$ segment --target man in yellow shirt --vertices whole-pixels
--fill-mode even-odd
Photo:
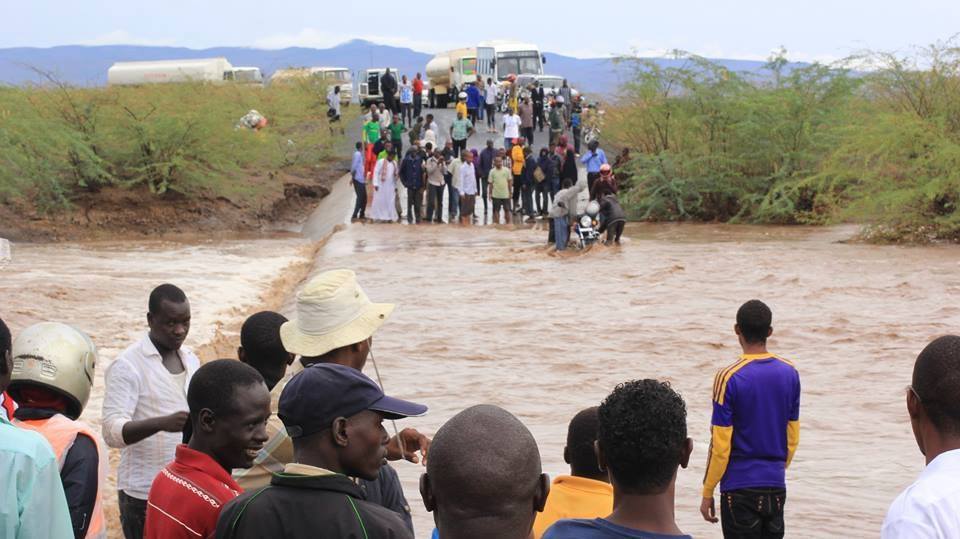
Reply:
[[[521,213],[521,186],[523,182],[523,177],[525,163],[524,146],[524,138],[517,138],[512,140],[513,145],[510,151],[511,163],[511,171],[513,175],[512,193],[513,205],[513,213]]]
[[[571,420],[568,430],[566,447],[564,449],[564,461],[570,465],[571,474],[558,476],[553,481],[543,512],[537,515],[533,530],[536,539],[540,539],[544,532],[557,520],[574,518],[589,519],[604,517],[613,511],[613,491],[606,473],[600,470],[594,448],[598,433],[599,420],[597,407],[591,407],[580,412]]]

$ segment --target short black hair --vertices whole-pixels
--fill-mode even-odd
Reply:
[[[569,424],[566,443],[567,453],[571,467],[572,475],[583,477],[593,477],[602,476],[603,472],[599,468],[598,462],[595,451],[595,443],[598,438],[599,420],[598,407],[594,406],[583,410],[576,414]]]
[[[234,403],[233,397],[237,388],[241,388],[259,384],[265,384],[264,379],[256,369],[237,360],[231,359],[218,359],[202,365],[192,376],[187,393],[187,399],[191,420],[195,420],[202,409],[209,409],[219,416],[229,416]]]
[[[448,511],[436,513],[437,524],[443,534],[440,520],[447,524],[465,514],[484,514],[487,525],[499,522],[514,524],[530,517],[532,501],[537,490],[542,470],[538,446],[533,436],[520,420],[502,408],[490,405],[477,405],[462,411],[446,422],[437,432],[431,445],[427,471],[438,506]],[[498,536],[492,529],[490,537]]]
[[[271,311],[262,311],[252,315],[245,320],[241,328],[240,337],[241,345],[248,356],[256,360],[264,358],[284,357],[287,353],[280,338],[280,326],[289,320],[281,314]]]
[[[915,362],[912,379],[912,386],[931,421],[938,430],[945,434],[960,435],[960,336],[948,335],[937,338],[928,344],[921,352]]]
[[[564,178],[561,183],[561,187],[565,189],[573,186],[573,181],[569,178]]]
[[[753,299],[744,303],[738,310],[736,316],[736,322],[744,339],[748,343],[765,343],[772,325],[772,312],[768,306],[760,300]]]
[[[356,144],[355,146],[358,151],[361,150],[363,146],[362,142],[356,142]]]
[[[602,403],[598,411],[599,419],[598,440],[612,478],[626,493],[644,495],[661,493],[668,487],[681,461],[687,437],[686,408],[683,400],[668,383],[650,379],[631,381],[618,385]]]
[[[12,338],[11,333],[8,327],[2,319],[0,319],[0,375],[4,375],[8,374],[6,356],[12,349]]]
[[[162,301],[166,300],[172,303],[182,303],[188,300],[185,294],[179,287],[172,284],[166,283],[154,288],[149,297],[148,306],[149,312],[156,314],[159,310]]]

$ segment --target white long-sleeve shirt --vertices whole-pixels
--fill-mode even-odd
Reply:
[[[187,347],[181,347],[178,354],[186,370],[182,383],[163,366],[162,357],[148,336],[144,335],[142,339],[128,347],[107,369],[105,376],[105,390],[102,411],[102,434],[108,446],[121,449],[121,460],[118,468],[117,488],[132,497],[146,501],[154,477],[168,463],[174,459],[177,445],[182,442],[182,433],[159,432],[135,444],[127,445],[122,436],[123,426],[128,422],[164,416],[180,411],[188,411],[186,392],[193,374],[200,366],[198,358]]]
[[[460,194],[465,195],[477,195],[477,185],[475,167],[472,163],[462,163],[459,168],[460,183],[459,188]]]

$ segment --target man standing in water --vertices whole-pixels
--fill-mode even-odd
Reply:
[[[714,383],[712,435],[704,481],[701,514],[707,522],[718,522],[713,495],[716,485],[720,482],[722,530],[725,538],[780,538],[784,536],[785,471],[793,459],[799,440],[800,379],[794,364],[767,352],[766,342],[772,331],[772,311],[760,300],[750,300],[739,308],[734,329],[743,351],[738,361],[717,373]]]
[[[917,444],[925,459],[926,467],[915,482],[900,494],[889,508],[881,532],[882,539],[947,538],[960,536],[960,420],[960,336],[949,335],[938,338],[926,346],[917,358],[914,366],[911,385],[906,394],[906,405]]]
[[[107,368],[102,413],[102,434],[108,446],[122,449],[117,475],[121,524],[126,539],[140,539],[143,535],[148,495],[153,479],[167,463],[174,459],[177,447],[182,440],[182,431],[188,418],[187,390],[192,375],[199,367],[199,361],[190,349],[182,346],[190,328],[190,306],[182,290],[171,284],[162,284],[152,291],[149,298],[147,318],[149,333],[128,348]]]

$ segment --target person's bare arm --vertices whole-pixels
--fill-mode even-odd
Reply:
[[[188,412],[180,411],[169,415],[134,421],[129,421],[122,426],[122,434],[124,443],[128,445],[134,444],[152,436],[160,432],[181,432],[188,418]]]

